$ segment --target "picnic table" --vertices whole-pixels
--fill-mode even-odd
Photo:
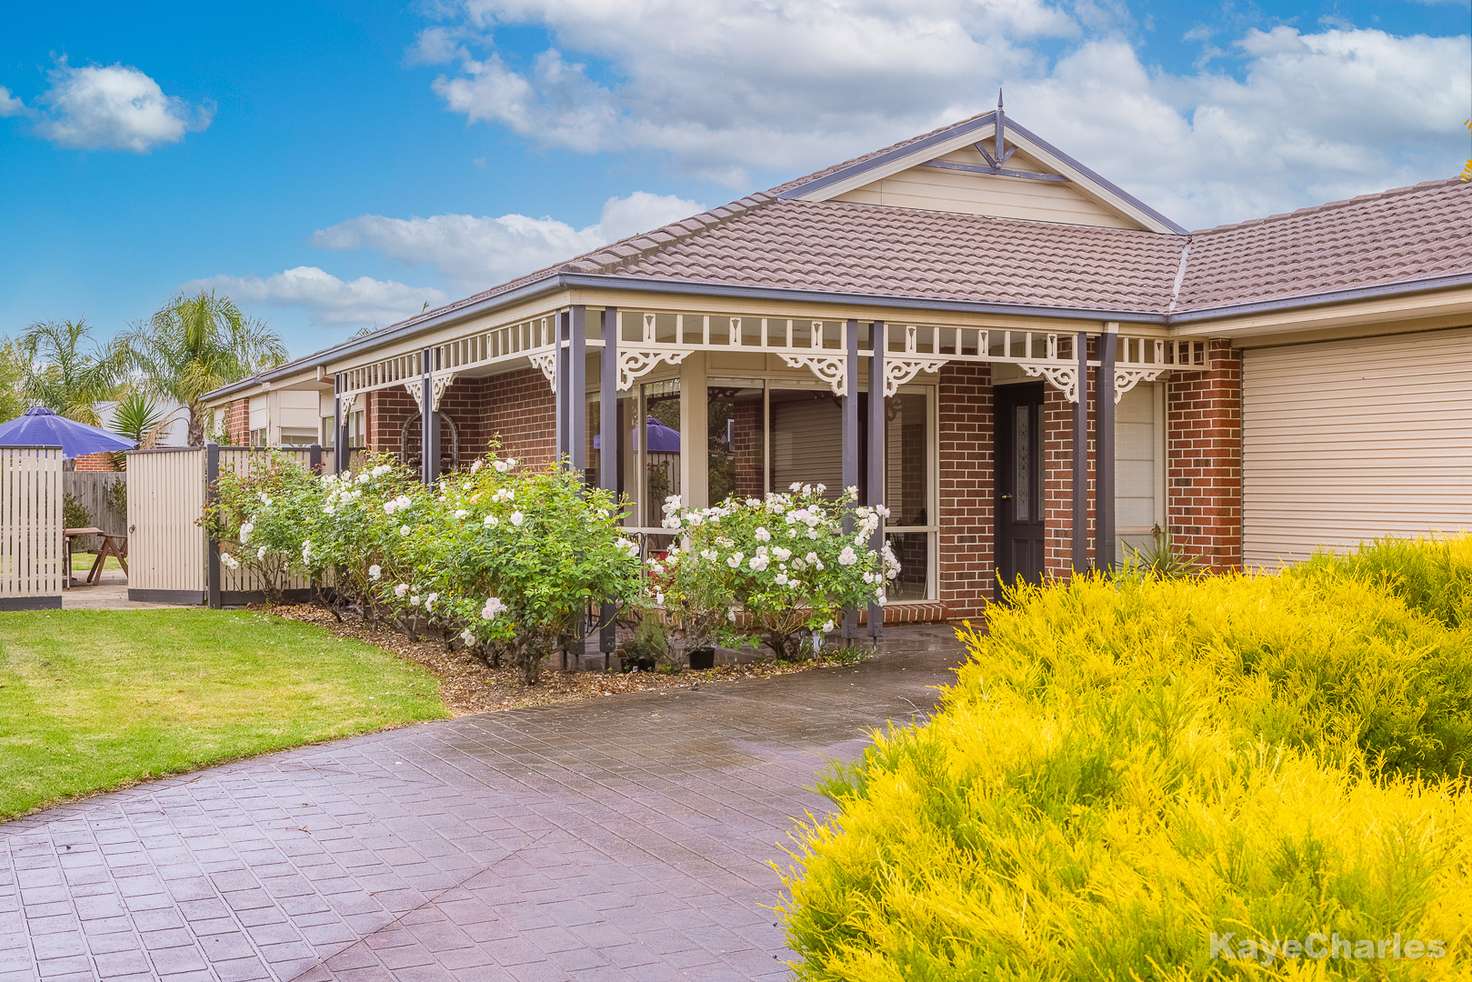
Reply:
[[[90,536],[97,536],[101,541],[96,558],[84,581],[90,585],[94,585],[99,581],[108,556],[116,558],[125,575],[128,573],[126,536],[109,533],[95,527],[81,527],[63,529],[67,569],[67,586],[78,585],[71,573],[72,552],[75,539]]]

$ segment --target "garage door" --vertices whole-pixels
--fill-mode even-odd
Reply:
[[[1248,566],[1274,566],[1306,558],[1317,548],[1347,549],[1377,537],[1449,533],[1472,529],[1472,327],[1452,330],[1247,350],[1243,366],[1244,560]]]

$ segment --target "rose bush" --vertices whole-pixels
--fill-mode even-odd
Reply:
[[[587,488],[573,471],[555,467],[532,471],[492,452],[466,473],[446,476],[433,490],[421,486],[406,469],[386,458],[373,458],[361,472],[318,478],[281,456],[249,475],[222,474],[206,518],[212,535],[222,543],[222,563],[247,566],[261,575],[273,600],[287,577],[300,571],[320,583],[331,573],[334,606],[358,606],[367,618],[386,611],[411,633],[428,629],[488,656],[510,650],[530,685],[558,643],[580,641],[592,627],[583,623],[585,610],[606,601],[618,606],[631,602],[642,587],[637,545],[619,531],[627,506],[608,491]]]
[[[769,493],[764,499],[731,497],[711,508],[683,509],[677,496],[666,500],[664,526],[682,537],[662,561],[651,562],[650,575],[655,603],[669,611],[673,624],[700,624],[734,611],[738,619],[721,630],[722,639],[733,642],[751,637],[741,629],[747,625],[782,659],[796,656],[804,635],[811,635],[815,643],[834,630],[843,610],[885,602],[887,586],[900,567],[888,545],[875,554],[869,543],[886,509],[855,505],[856,491],[849,489],[835,500],[824,496],[824,485],[793,484],[788,493]]]
[[[246,473],[224,472],[219,477],[204,516],[205,528],[220,545],[222,565],[232,569],[244,568],[258,576],[269,600],[278,601],[293,570],[304,567],[302,552],[304,545],[309,556],[311,548],[301,530],[316,520],[323,489],[316,476],[285,455],[272,453],[257,467]]]

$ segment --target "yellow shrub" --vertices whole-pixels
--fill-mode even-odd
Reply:
[[[1006,978],[1195,978],[1206,976],[1460,978],[1472,908],[1472,804],[1460,774],[1472,753],[1472,634],[1408,606],[1379,574],[1322,564],[1311,575],[1222,577],[1193,581],[1075,579],[1071,584],[1024,590],[1011,607],[994,609],[987,634],[963,632],[971,657],[929,724],[879,733],[860,765],[838,772],[824,787],[840,806],[834,820],[801,828],[783,907],[801,978],[859,980]],[[1400,939],[1439,943],[1442,957],[1332,958],[1226,958],[1223,953],[1268,955],[1248,943],[1310,941],[1323,935],[1325,945]]]

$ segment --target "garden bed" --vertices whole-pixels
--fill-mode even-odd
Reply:
[[[327,608],[309,604],[271,607],[271,614],[315,625],[339,637],[367,642],[427,669],[439,679],[441,696],[453,716],[582,701],[631,692],[696,688],[710,683],[785,675],[809,669],[851,664],[853,659],[788,662],[765,657],[697,672],[573,672],[545,671],[536,685],[526,685],[514,667],[492,668],[460,646],[451,651],[441,640],[412,640],[388,623],[371,624],[350,613],[340,623]]]

